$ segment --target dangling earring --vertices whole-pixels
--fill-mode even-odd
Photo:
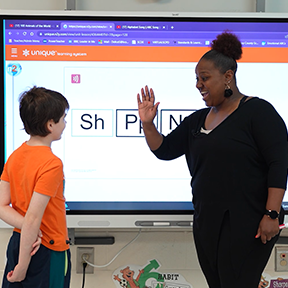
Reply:
[[[224,97],[229,98],[231,95],[232,97],[233,92],[230,87],[228,82],[226,85],[225,83],[225,86]]]

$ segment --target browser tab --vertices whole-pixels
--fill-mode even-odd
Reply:
[[[114,24],[112,23],[102,23],[84,22],[73,22],[75,23],[68,22],[64,22],[62,23],[61,24],[61,29],[66,30],[90,30],[88,31],[95,30],[99,30],[104,31],[115,30]]]

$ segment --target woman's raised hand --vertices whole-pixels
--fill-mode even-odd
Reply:
[[[148,86],[144,86],[146,87],[141,89],[141,97],[139,93],[137,94],[138,108],[139,116],[143,124],[144,123],[151,123],[155,117],[157,112],[158,106],[161,103],[157,102],[158,103],[154,104],[155,101],[154,92],[152,88],[149,90]]]

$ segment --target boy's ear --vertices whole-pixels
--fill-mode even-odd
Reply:
[[[51,133],[53,130],[53,126],[54,122],[51,118],[51,120],[48,120],[46,125],[49,132]]]

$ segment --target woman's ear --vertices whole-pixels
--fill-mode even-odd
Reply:
[[[229,83],[232,81],[234,75],[234,71],[233,71],[230,69],[226,71],[225,74],[225,78],[228,84]]]

